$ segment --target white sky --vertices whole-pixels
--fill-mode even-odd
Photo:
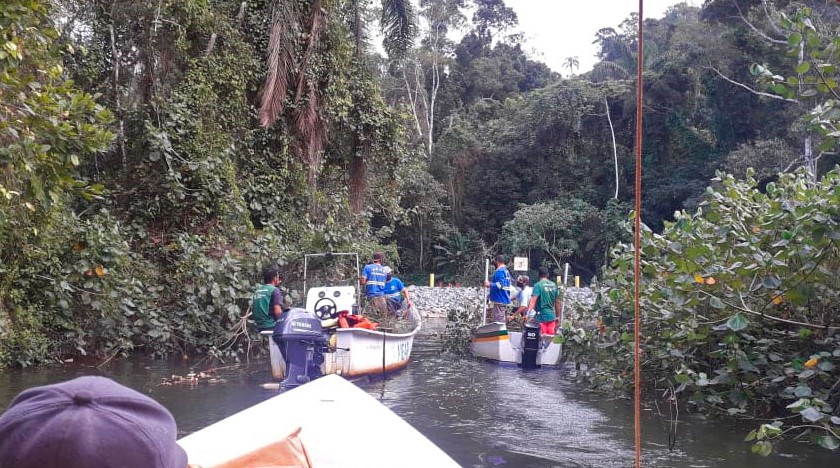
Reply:
[[[638,10],[638,0],[506,0],[506,4],[517,13],[519,21],[519,30],[524,33],[525,41],[524,48],[533,58],[544,62],[553,70],[568,76],[568,70],[561,67],[565,57],[578,56],[580,67],[575,73],[582,73],[590,70],[596,60],[597,47],[592,43],[598,30],[605,27],[617,27],[630,13]],[[668,7],[683,2],[682,0],[644,0],[644,18],[661,18]],[[702,4],[702,0],[684,0],[684,2],[698,7]]]

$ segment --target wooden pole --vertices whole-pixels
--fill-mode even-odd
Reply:
[[[641,276],[641,219],[642,162],[643,100],[643,70],[644,62],[643,29],[644,18],[643,13],[643,0],[639,0],[638,7],[637,67],[636,93],[635,166],[635,208],[634,231],[634,422],[635,468],[641,468],[641,346],[640,342],[641,336],[640,330],[641,324],[640,298]]]
[[[487,303],[488,288],[484,287],[484,295],[483,306],[482,319],[481,326],[485,325],[486,321]],[[489,259],[485,259],[485,281],[489,281]]]

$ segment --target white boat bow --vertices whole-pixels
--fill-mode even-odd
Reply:
[[[299,436],[314,468],[338,467],[347,468],[398,468],[455,467],[459,465],[418,431],[370,395],[339,376],[331,374],[286,392],[233,415],[177,441],[186,451],[191,465],[209,468],[220,465],[275,443],[302,427]]]

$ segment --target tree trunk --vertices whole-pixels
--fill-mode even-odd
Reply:
[[[606,95],[604,96],[605,102],[606,114],[610,129],[611,133],[614,154],[615,176],[615,190],[614,199],[618,200],[619,188],[619,174],[617,152],[616,142],[614,130],[613,125],[611,120],[610,111]]]

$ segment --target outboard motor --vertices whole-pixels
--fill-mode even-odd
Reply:
[[[321,366],[325,360],[323,354],[327,349],[327,342],[319,319],[300,308],[292,308],[282,314],[275,327],[272,338],[278,346],[284,357],[286,368],[286,377],[280,384],[281,389],[286,390],[306,383],[321,376]]]
[[[541,343],[539,325],[531,321],[527,321],[523,327],[522,344],[522,356],[521,365],[522,369],[535,369],[539,367],[537,361]]]

